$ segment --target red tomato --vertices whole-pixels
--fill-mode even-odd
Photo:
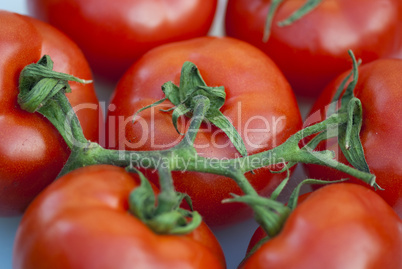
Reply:
[[[121,269],[128,268],[225,268],[223,253],[217,241],[210,230],[204,223],[188,235],[157,235],[138,219],[128,213],[128,197],[130,193],[138,184],[124,169],[108,165],[97,165],[78,169],[62,177],[49,187],[35,199],[28,209],[22,220],[17,232],[14,251],[13,262],[14,269],[44,268],[73,269],[117,268]]]
[[[31,114],[20,109],[17,102],[19,73],[26,65],[36,62],[45,54],[50,55],[54,62],[54,70],[74,75],[84,79],[91,79],[91,74],[88,64],[78,47],[69,39],[57,30],[47,24],[28,17],[0,10],[0,49],[2,60],[0,64],[0,130],[1,135],[0,152],[0,216],[21,214],[32,199],[46,186],[55,179],[67,158],[70,151],[61,137],[51,123],[38,114]],[[83,85],[76,83],[71,83],[72,93],[67,95],[73,107],[77,109],[79,119],[84,130],[85,137],[93,141],[98,141],[99,106],[92,84]]]
[[[402,2],[398,0],[325,0],[311,12],[289,26],[280,27],[276,24],[288,17],[306,2],[301,0],[284,1],[278,9],[273,21],[271,35],[267,43],[262,42],[264,25],[271,1],[251,0],[229,0],[228,2],[225,25],[227,35],[247,41],[263,50],[276,62],[290,83],[296,94],[307,96],[317,96],[328,83],[338,75],[350,68],[350,58],[347,52],[350,48],[357,58],[361,58],[365,63],[381,58],[399,55],[402,59]]]
[[[325,268],[332,269],[380,268],[389,269],[402,268],[402,223],[391,207],[385,203],[381,197],[371,190],[355,184],[341,183],[329,185],[313,193],[291,213],[282,230],[278,235],[265,243],[241,264],[240,268],[267,268],[274,269],[278,268],[317,269]]]
[[[402,60],[393,59],[382,59],[363,65],[359,69],[359,79],[355,89],[355,96],[361,100],[363,108],[363,123],[360,136],[366,159],[371,172],[376,176],[377,183],[386,190],[378,192],[398,213],[402,218],[402,139],[401,141],[402,125],[400,122],[402,115],[402,79],[400,72],[402,69]],[[325,106],[330,102],[342,80],[346,77],[345,73],[332,82],[324,91],[313,107],[311,114],[307,119],[306,124],[316,121],[319,121],[325,117]],[[334,180],[342,178],[350,178],[350,176],[339,172],[331,168],[314,165],[307,165],[306,168],[309,177],[330,180]],[[337,153],[337,159],[341,162],[348,163],[338,146],[337,141],[332,139],[319,146],[319,149],[330,149]],[[362,183],[356,179],[352,181]]]
[[[144,55],[139,61],[130,68],[120,81],[114,93],[108,113],[108,142],[110,148],[133,150],[157,150],[170,148],[177,144],[184,137],[177,133],[172,123],[172,114],[158,109],[172,107],[171,103],[167,101],[161,106],[141,112],[133,125],[131,121],[133,114],[142,108],[164,97],[161,87],[165,82],[171,81],[179,86],[181,67],[185,61],[191,61],[198,67],[202,77],[208,86],[225,86],[226,102],[220,110],[232,123],[242,137],[249,155],[269,149],[282,143],[300,128],[301,116],[293,92],[282,74],[273,62],[259,50],[244,42],[230,38],[203,37],[197,39],[169,44],[157,48]],[[186,193],[192,198],[194,207],[204,218],[209,225],[223,225],[242,219],[251,213],[248,207],[240,203],[222,204],[222,199],[229,198],[231,193],[241,194],[240,189],[232,179],[223,176],[183,171],[173,173],[176,190]],[[215,127],[205,123],[198,134],[195,143],[196,150],[201,156],[219,159],[235,158],[239,155],[226,135]],[[285,174],[272,174],[265,168],[246,174],[252,185],[263,195],[270,194],[283,178]],[[178,126],[183,133],[188,120],[184,116]],[[157,173],[148,172],[147,177],[157,182]]]
[[[55,26],[70,36],[80,47],[88,59],[94,71],[109,78],[117,79],[144,53],[154,47],[167,43],[206,35],[213,21],[218,0],[121,0],[117,1],[107,0],[34,0],[28,2],[28,8],[34,16]]]

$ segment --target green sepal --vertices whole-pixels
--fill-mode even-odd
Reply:
[[[80,79],[68,74],[53,71],[53,62],[48,55],[44,55],[37,63],[29,64],[21,71],[19,79],[19,88],[20,92],[18,95],[18,102],[22,109],[32,113],[39,109],[55,95],[59,92],[66,93],[71,92],[71,88],[68,82],[73,81],[81,83],[90,83],[93,81]]]
[[[161,99],[157,101],[156,102],[144,107],[140,109],[133,115],[133,120],[131,121],[135,122],[137,115],[141,112],[152,107],[154,107],[162,103],[166,100],[168,99],[166,98],[162,98],[164,99]]]
[[[228,198],[223,200],[222,202],[225,203],[239,202],[243,203],[256,205],[261,206],[265,206],[269,207],[272,211],[278,212],[282,211],[284,206],[281,202],[274,200],[273,199],[260,196],[244,195],[241,196],[231,193],[232,198]]]
[[[288,203],[288,207],[292,210],[293,210],[297,207],[298,201],[298,199],[300,195],[301,187],[307,184],[311,185],[314,184],[324,185],[328,184],[344,182],[345,181],[349,179],[343,179],[332,181],[321,180],[313,179],[306,179],[304,180],[298,184],[292,192],[289,198]]]
[[[290,25],[294,22],[298,20],[304,16],[309,13],[319,5],[323,0],[307,0],[305,4],[300,8],[293,13],[286,19],[278,23],[279,26],[286,26]]]
[[[165,100],[169,100],[175,107],[173,109],[161,110],[166,112],[172,110],[172,121],[175,128],[178,133],[181,134],[177,126],[178,118],[183,115],[189,116],[191,117],[195,107],[194,98],[201,95],[209,99],[209,107],[205,114],[205,121],[208,121],[222,130],[227,136],[242,156],[247,156],[247,151],[245,145],[240,135],[228,119],[221,113],[220,109],[224,104],[226,97],[224,86],[214,87],[207,86],[200,73],[198,68],[193,63],[186,61],[182,67],[179,87],[171,82],[167,82],[161,86],[166,97],[136,112],[136,115],[145,109],[158,105]]]
[[[172,115],[172,121],[174,126],[176,130],[179,134],[184,135],[184,134],[179,131],[177,125],[178,120],[180,116],[185,115],[191,111],[191,108],[186,107],[185,104],[180,104],[174,108]]]
[[[279,22],[278,21],[278,26],[286,26],[290,25],[312,11],[315,8],[323,1],[321,0],[307,0],[305,4],[293,13],[287,18],[286,19]],[[263,35],[263,39],[262,39],[264,43],[268,41],[269,37],[270,37],[273,19],[279,7],[284,1],[285,0],[272,0],[268,12],[265,22]]]
[[[361,101],[353,94],[358,81],[358,68],[361,62],[362,61],[357,61],[352,51],[350,49],[348,52],[352,60],[353,64],[352,70],[345,79],[341,82],[327,111],[327,117],[328,117],[336,113],[345,113],[348,117],[346,124],[340,125],[338,132],[338,141],[341,151],[352,166],[361,171],[369,173],[370,171],[366,159],[365,159],[363,147],[360,138],[360,133],[362,125],[362,120],[363,114]],[[336,106],[340,100],[341,104],[340,110],[336,111]],[[352,77],[352,81],[346,86],[347,81]]]
[[[279,233],[283,226],[291,211],[287,206],[280,202],[272,199],[259,196],[251,195],[246,195],[240,196],[235,194],[231,194],[233,198],[224,199],[222,202],[224,203],[233,202],[237,202],[244,203],[248,205],[253,208],[260,206],[266,209],[260,212],[260,214],[255,216],[256,221],[261,224],[261,223],[265,223],[268,227],[262,226],[267,234],[271,237],[273,237]]]
[[[134,172],[138,174],[140,178],[140,186],[132,191],[129,196],[129,212],[138,218],[152,230],[158,234],[186,234],[193,231],[195,229],[201,224],[202,218],[199,213],[193,210],[191,198],[186,194],[176,192],[174,199],[170,199],[170,197],[165,197],[166,193],[162,191],[157,197],[157,203],[156,201],[155,194],[150,183],[143,173],[131,166],[125,169],[130,172]],[[179,207],[184,200],[189,206],[191,210],[186,210]]]
[[[267,42],[271,34],[272,22],[277,10],[280,5],[285,0],[272,0],[268,12],[265,22],[263,35],[263,39],[262,39],[264,43]]]
[[[346,125],[341,125],[339,135],[338,137],[339,145],[344,155],[350,164],[354,166],[357,169],[369,173],[370,171],[364,155],[363,147],[361,143],[360,136],[360,132],[362,125],[362,105],[360,100],[356,98],[352,98],[348,104],[348,121]]]
[[[224,116],[220,110],[214,110],[214,112],[210,112],[208,113],[209,115],[208,120],[217,127],[225,132],[225,133],[230,139],[234,146],[239,152],[242,156],[246,156],[247,155],[247,151],[242,139],[240,135],[229,120]]]
[[[282,170],[286,170],[287,174],[287,175],[275,189],[271,194],[270,199],[274,200],[278,200],[277,199],[282,192],[285,187],[288,183],[290,178],[290,172],[289,168],[286,163],[285,166]]]
[[[139,176],[140,180],[140,185],[132,191],[129,196],[129,211],[141,220],[146,221],[152,218],[154,215],[156,207],[156,203],[155,194],[151,185],[146,177],[140,171],[133,167],[129,167],[131,168],[127,168],[127,171],[134,172]]]

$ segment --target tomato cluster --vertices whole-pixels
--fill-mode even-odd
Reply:
[[[280,24],[303,6],[304,1],[289,0],[285,1],[229,0],[224,11],[226,36],[217,37],[207,36],[216,12],[219,0],[125,1],[32,0],[28,6],[32,17],[0,10],[0,51],[3,59],[0,65],[0,133],[0,216],[24,214],[16,236],[13,258],[13,268],[204,268],[226,268],[224,252],[209,227],[223,228],[248,218],[253,214],[261,226],[251,240],[248,252],[239,268],[402,268],[402,154],[400,115],[402,111],[402,2],[398,0],[317,0],[316,6],[288,25]],[[275,200],[294,170],[286,165],[306,162],[304,168],[309,178],[333,182],[352,177],[345,172],[353,170],[356,176],[371,174],[372,186],[357,178],[321,187],[317,184],[296,205],[293,191],[287,206]],[[116,83],[104,118],[92,82],[92,69],[96,77],[111,79]],[[320,135],[306,135],[316,123],[324,123],[334,118],[339,121],[336,129],[331,125],[322,133],[328,136],[311,149],[306,147]],[[297,98],[307,96],[313,99],[311,111],[303,123]],[[367,171],[356,166],[353,155],[362,151]],[[66,73],[86,81],[66,83],[59,73]],[[297,149],[287,146],[295,136],[300,137]],[[360,62],[352,70],[351,50]],[[71,106],[65,106],[59,91],[65,92]],[[320,160],[299,157],[298,152],[309,153]],[[22,77],[26,66],[33,66],[29,78]],[[337,114],[329,114],[334,105],[343,109]],[[30,87],[26,96],[18,95],[26,85]],[[26,101],[36,105],[26,112]],[[271,25],[266,24],[268,14],[273,15]],[[385,190],[372,191],[374,183]],[[333,132],[346,132],[344,137]]]

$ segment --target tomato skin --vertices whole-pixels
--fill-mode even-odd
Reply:
[[[132,116],[141,108],[163,98],[162,85],[169,80],[179,86],[181,67],[185,61],[192,61],[198,68],[208,86],[225,86],[226,101],[221,109],[222,113],[232,121],[234,127],[238,130],[244,141],[249,154],[254,154],[281,144],[300,128],[300,113],[292,91],[281,73],[268,57],[256,48],[244,42],[230,38],[203,37],[197,39],[169,44],[157,48],[146,54],[126,72],[118,84],[112,98],[107,117],[108,139],[109,148],[134,150],[157,150],[171,148],[182,139],[173,126],[171,113],[161,112],[160,108],[167,108],[172,106],[170,102],[165,102],[162,106],[143,111],[138,115],[135,123],[131,124]],[[174,172],[175,187],[178,191],[188,193],[192,199],[195,210],[199,211],[209,225],[224,225],[243,219],[251,213],[248,207],[239,203],[221,204],[222,199],[231,197],[229,193],[241,193],[240,189],[232,179],[218,175],[189,172]],[[204,157],[224,159],[238,157],[237,152],[225,134],[214,126],[203,124],[195,142],[197,153]],[[279,183],[285,174],[272,174],[265,168],[255,170],[255,174],[247,173],[247,177],[255,188],[263,195],[269,194]],[[179,122],[179,128],[183,133],[188,120],[184,117]],[[148,172],[147,176],[157,183],[157,173]]]
[[[119,0],[118,2],[109,0],[88,0],[84,1],[76,0],[34,0],[28,2],[28,8],[34,16],[55,26],[70,36],[80,47],[88,59],[94,71],[102,76],[117,80],[132,64],[138,58],[147,51],[157,46],[167,43],[206,35],[212,23],[217,5],[217,0]]]
[[[8,216],[21,214],[33,198],[46,186],[55,179],[69,155],[70,151],[66,144],[51,123],[37,113],[31,114],[20,109],[17,102],[19,73],[26,65],[36,62],[45,54],[49,54],[54,62],[54,70],[71,74],[84,79],[91,79],[91,72],[85,59],[78,47],[69,39],[59,31],[44,23],[28,17],[0,10],[0,51],[3,59],[0,65],[0,132],[1,136],[0,151],[0,216]],[[92,84],[83,85],[76,83],[71,83],[72,92],[67,95],[73,107],[79,109],[78,116],[84,131],[85,136],[92,141],[98,141],[99,125],[99,104]]]
[[[260,48],[271,57],[285,74],[296,94],[305,96],[316,97],[328,83],[341,73],[350,68],[350,58],[347,52],[350,49],[365,63],[381,58],[394,57],[402,58],[402,39],[400,34],[402,30],[402,2],[398,0],[359,0],[355,1],[343,0],[325,0],[313,11],[291,25],[284,27],[278,27],[276,23],[286,18],[305,3],[305,1],[297,0],[286,1],[279,7],[274,19],[270,38],[267,43],[262,42],[264,24],[271,1],[251,0],[229,0],[226,13],[225,24],[226,34],[230,36],[244,40]]]
[[[382,59],[361,66],[359,69],[359,79],[355,89],[355,96],[361,100],[363,108],[363,123],[360,136],[367,162],[371,172],[376,176],[376,181],[384,190],[377,193],[394,208],[400,217],[402,217],[402,158],[401,154],[402,148],[402,142],[400,138],[402,131],[402,125],[400,121],[402,114],[402,107],[401,103],[402,97],[402,80],[400,76],[400,70],[402,70],[402,60],[394,59]],[[314,121],[323,119],[325,111],[325,107],[331,100],[342,79],[346,78],[346,73],[341,75],[327,87],[314,105],[308,118],[305,123],[307,125]],[[351,178],[350,176],[339,172],[331,168],[316,166],[318,165],[305,165],[308,176],[312,178],[319,178],[327,180],[334,180],[342,178]],[[319,149],[328,149],[333,150],[337,154],[336,158],[341,162],[348,163],[337,144],[333,139],[319,146]],[[369,186],[356,179],[352,179],[353,182]]]
[[[280,234],[265,243],[253,254],[241,264],[240,268],[283,268],[296,269],[334,268],[357,269],[382,268],[386,269],[397,268],[402,268],[402,222],[389,205],[373,191],[360,185],[347,183],[340,183],[326,186],[314,192],[292,212]]]
[[[138,219],[128,213],[128,194],[140,183],[122,168],[106,165],[97,165],[78,169],[60,178],[40,194],[29,207],[18,229],[14,248],[13,269],[46,268],[75,269],[110,268],[225,268],[223,253],[217,241],[210,230],[204,223],[190,234],[180,236],[172,235],[158,235],[153,232]]]

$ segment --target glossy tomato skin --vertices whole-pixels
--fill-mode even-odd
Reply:
[[[0,10],[0,50],[2,57],[0,65],[0,132],[1,136],[0,151],[0,215],[5,216],[21,214],[32,199],[47,185],[54,180],[61,169],[70,152],[67,146],[55,128],[43,116],[26,112],[19,108],[17,101],[19,73],[26,65],[36,62],[45,54],[50,55],[54,62],[54,70],[71,74],[84,79],[91,79],[91,72],[85,59],[78,47],[63,34],[54,28],[44,23],[28,17]],[[76,111],[86,137],[93,141],[98,141],[99,125],[99,106],[92,84],[83,85],[76,83],[71,83],[72,93],[66,94]]]
[[[32,0],[27,3],[31,14],[40,19],[50,23],[69,35],[80,47],[88,59],[93,70],[103,76],[116,80],[144,53],[154,47],[167,43],[206,35],[212,23],[217,5],[217,0],[119,0],[118,2],[110,0]]]
[[[398,0],[359,0],[355,1],[345,0],[325,0],[314,10],[290,26],[278,27],[276,23],[286,18],[306,2],[301,0],[294,0],[286,1],[280,6],[274,19],[271,35],[267,43],[262,41],[265,20],[271,1],[267,0],[229,0],[225,20],[225,27],[227,35],[244,40],[260,48],[271,57],[285,74],[296,94],[311,97],[317,97],[324,87],[337,76],[350,68],[350,58],[347,52],[350,48],[365,64],[378,58],[395,57],[402,58],[402,2]]]
[[[160,111],[172,106],[170,102],[166,102],[161,106],[143,111],[138,115],[134,124],[131,123],[132,117],[139,109],[164,97],[161,87],[165,82],[172,81],[179,86],[181,67],[185,61],[192,61],[198,68],[208,86],[225,86],[226,101],[221,110],[224,115],[229,118],[242,137],[249,154],[254,154],[281,144],[301,127],[300,113],[293,92],[277,67],[264,53],[247,43],[230,38],[203,37],[197,39],[169,44],[157,48],[144,55],[138,62],[131,67],[119,82],[112,98],[107,117],[108,139],[109,148],[134,150],[156,150],[172,148],[184,137],[177,133],[172,123],[172,114]],[[184,171],[186,172],[174,172],[175,187],[178,191],[188,193],[193,200],[194,208],[201,213],[208,224],[216,226],[232,223],[250,215],[248,207],[239,203],[221,204],[222,199],[230,197],[230,193],[241,193],[238,186],[232,179],[222,176]],[[202,156],[219,159],[235,158],[239,155],[225,134],[214,126],[203,124],[195,142],[196,151]],[[272,174],[265,168],[246,174],[253,186],[263,195],[269,194],[285,175],[281,174]],[[189,121],[184,117],[179,122],[179,130],[185,132],[184,127]],[[148,172],[147,176],[157,182],[157,173]]]
[[[316,269],[320,268],[371,269],[379,268],[390,269],[402,268],[402,222],[389,205],[373,191],[356,184],[340,183],[326,186],[314,192],[291,213],[282,230],[278,235],[265,243],[255,252],[241,264],[239,268],[251,268],[255,269],[262,268]]]
[[[137,218],[128,213],[128,196],[133,189],[138,186],[138,181],[123,169],[109,165],[97,165],[78,169],[62,177],[40,194],[29,207],[18,229],[14,248],[13,263],[13,269],[46,268],[75,269],[117,268],[121,269],[130,268],[225,268],[225,263],[222,251],[217,241],[207,226],[203,223],[192,233],[185,235],[158,235],[153,232]]]
[[[366,159],[371,172],[376,176],[376,181],[385,190],[377,192],[393,207],[400,217],[402,217],[402,142],[400,138],[402,131],[402,125],[400,121],[402,114],[402,94],[401,90],[402,86],[402,79],[400,75],[400,70],[402,70],[402,60],[394,59],[382,59],[361,66],[359,69],[359,79],[355,91],[356,97],[360,99],[363,107],[363,123],[360,135]],[[329,104],[336,90],[347,74],[341,75],[327,87],[314,105],[309,116],[306,121],[306,125],[324,118],[326,105]],[[309,177],[330,180],[334,180],[342,178],[350,178],[350,176],[339,172],[331,168],[323,167],[315,165],[306,165],[305,167]],[[343,163],[348,163],[338,146],[336,141],[333,139],[319,146],[319,149],[328,149],[333,150],[337,154],[336,158]],[[364,184],[359,180],[353,179],[353,182]]]

